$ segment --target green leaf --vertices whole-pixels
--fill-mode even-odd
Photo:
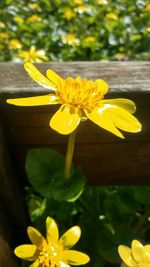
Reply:
[[[69,201],[75,201],[81,194],[84,188],[84,176],[80,170],[74,170],[72,167],[71,174],[71,178],[66,181],[64,177],[64,172],[65,158],[61,155],[55,151],[50,149],[33,149],[28,152],[26,162],[26,169],[29,180],[35,190],[40,193],[43,197],[50,198],[52,197],[57,200],[62,201],[62,200]]]
[[[136,200],[143,204],[148,205],[150,204],[150,186],[146,185],[148,186],[132,186],[131,188],[133,192],[133,194]]]

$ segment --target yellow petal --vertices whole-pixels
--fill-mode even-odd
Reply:
[[[142,127],[139,121],[132,115],[127,111],[119,107],[120,106],[110,105],[108,103],[109,108],[107,109],[107,113],[108,113],[110,118],[116,127],[125,131],[135,133],[140,131]],[[107,107],[107,104],[106,105]]]
[[[47,243],[45,239],[38,230],[37,230],[33,227],[29,226],[27,229],[27,231],[30,241],[39,248],[39,247],[41,248],[48,245],[47,244]]]
[[[37,257],[37,247],[34,245],[21,245],[17,247],[16,247],[14,251],[15,255],[20,258],[25,259],[23,260],[34,261]]]
[[[57,85],[59,85],[62,81],[63,83],[63,79],[56,73],[52,70],[50,69],[48,69],[46,73],[49,80],[53,83]]]
[[[43,105],[58,104],[59,102],[59,100],[57,96],[53,94],[51,94],[47,95],[32,97],[20,98],[14,99],[7,99],[7,103],[12,104],[18,106],[38,106]]]
[[[89,114],[86,110],[85,112],[88,118],[98,125],[99,126],[121,138],[125,138],[124,137],[121,132],[117,129],[108,115],[106,111],[107,107],[106,104],[105,106],[104,104],[102,109],[102,105],[101,108],[96,108],[90,113]]]
[[[131,267],[135,267],[137,264],[132,257],[131,249],[129,247],[122,245],[121,244],[118,248],[118,251],[121,258],[125,263],[127,266]]]
[[[139,241],[135,240],[133,240],[132,243],[132,254],[135,261],[139,263],[142,261],[143,255],[143,246]]]
[[[73,108],[70,106],[64,105],[60,107],[60,108],[54,115],[50,121],[50,125],[52,129],[53,129],[61,134],[65,135],[69,134],[75,130],[80,122],[81,119],[78,113],[78,112],[77,108]]]
[[[105,99],[100,101],[100,104],[109,104],[118,106],[126,110],[132,114],[133,113],[135,113],[136,109],[135,103],[132,101],[128,99],[118,98],[114,99]]]
[[[150,245],[145,245],[143,248],[143,260],[146,262],[148,262],[146,263],[150,265]]]
[[[31,267],[40,267],[41,263],[40,265],[39,260],[36,260],[35,262],[28,266]]]
[[[90,259],[88,255],[78,251],[72,250],[67,250],[63,251],[63,253],[62,257],[64,258],[61,260],[68,264],[73,265],[80,265],[88,263]]]
[[[60,263],[60,267],[69,267],[71,266],[67,264],[61,261],[60,261],[59,265]]]
[[[55,90],[56,85],[50,81],[39,71],[38,70],[31,62],[26,62],[24,65],[25,70],[27,71],[29,75],[34,81],[38,83],[45,88],[53,90]]]
[[[62,245],[63,245],[64,249],[69,249],[75,245],[78,241],[80,237],[81,233],[80,227],[76,226],[75,226],[71,228],[66,232],[65,231],[64,235],[62,235],[59,241]]]
[[[54,244],[58,241],[59,235],[58,228],[56,223],[55,220],[50,217],[47,217],[46,222],[46,235],[48,243],[52,243]]]
[[[94,83],[99,89],[102,93],[104,96],[108,91],[108,84],[103,80],[99,79],[94,82]]]

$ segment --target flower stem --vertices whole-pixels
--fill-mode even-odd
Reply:
[[[69,136],[67,148],[65,163],[65,169],[64,174],[65,180],[68,180],[70,177],[71,168],[73,156],[74,150],[75,140],[76,134],[76,130],[72,132]]]

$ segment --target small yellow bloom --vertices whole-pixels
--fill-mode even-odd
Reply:
[[[31,46],[31,48],[27,51],[19,51],[21,52],[17,55],[20,57],[24,59],[24,61],[27,61],[40,63],[47,60],[47,58],[45,54],[45,51],[43,50],[36,50],[36,47],[35,46]]]
[[[1,32],[0,34],[0,38],[4,39],[8,39],[9,34],[7,33],[9,32]]]
[[[118,17],[115,13],[111,12],[106,14],[106,18],[110,19],[108,20],[114,20],[115,22],[118,18]]]
[[[28,17],[27,21],[30,22],[39,22],[43,19],[38,15],[35,14],[33,15],[29,17]]]
[[[108,3],[108,1],[106,0],[96,0],[97,3],[103,5],[109,4]]]
[[[144,29],[149,32],[150,32],[150,26],[148,26]]]
[[[86,118],[90,120],[99,126],[121,138],[125,138],[122,134],[118,129],[133,133],[141,131],[141,125],[139,121],[132,115],[136,109],[135,104],[131,100],[119,98],[108,100],[110,99],[103,100],[104,96],[108,92],[108,87],[107,83],[103,80],[97,79],[99,80],[94,81],[83,79],[79,77],[75,79],[68,77],[65,79],[61,78],[60,76],[50,69],[47,70],[47,78],[37,70],[35,66],[31,62],[26,62],[24,65],[25,69],[33,80],[38,83],[42,86],[53,91],[52,93],[42,96],[23,98],[17,99],[8,99],[7,103],[13,104],[19,106],[33,106],[57,104],[61,104],[61,106],[51,119],[50,124],[51,128],[55,130],[61,134],[67,135],[74,131],[78,126],[81,121]]]
[[[36,10],[40,10],[40,7],[38,3],[29,3],[28,6],[30,9]]]
[[[139,241],[135,240],[133,240],[131,246],[131,248],[127,247],[128,246],[121,245],[118,247],[118,251],[121,258],[126,265],[126,266],[131,267],[149,267],[150,265],[150,245],[147,245],[143,246]]]
[[[5,24],[1,21],[0,22],[0,28],[5,28]]]
[[[78,5],[74,10],[78,13],[81,14],[87,11],[87,7],[83,4],[82,5]]]
[[[123,53],[116,53],[115,56],[116,59],[121,60],[125,60],[127,58],[125,54]]]
[[[79,40],[80,39],[76,38],[74,34],[66,34],[66,35],[62,37],[62,42],[65,44],[72,45],[70,46],[75,46],[79,45]]]
[[[43,237],[39,231],[32,227],[28,227],[27,232],[30,240],[33,244],[22,245],[18,246],[14,251],[16,256],[22,259],[30,261],[35,261],[29,266],[36,267],[68,267],[71,265],[82,265],[88,263],[90,259],[87,255],[81,252],[74,250],[69,249],[77,243],[80,237],[81,233],[80,227],[76,226],[72,227],[59,238],[59,234],[57,225],[54,219],[47,217],[46,222],[46,238]]]
[[[91,44],[96,42],[96,41],[95,37],[91,36],[87,36],[89,37],[84,38],[84,42],[88,44]]]
[[[17,39],[11,39],[8,43],[10,48],[13,49],[21,49],[22,45],[22,43]]]
[[[64,10],[64,14],[63,15],[65,19],[70,20],[76,16],[75,12],[74,11],[73,12],[71,8],[67,8]]]
[[[144,11],[149,12],[150,12],[150,4],[147,4],[145,8],[144,7]]]
[[[18,15],[14,17],[14,21],[19,24],[21,24],[25,21],[24,20],[20,15],[19,17]]]

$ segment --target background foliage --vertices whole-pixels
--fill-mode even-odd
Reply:
[[[150,58],[150,0],[61,0],[50,1],[50,0],[27,1],[13,0],[2,0],[0,3],[0,61],[7,61],[11,60],[16,61],[25,60],[29,58],[34,61],[49,61],[53,60],[57,61],[68,60],[117,60],[140,59],[145,60]],[[30,51],[31,46],[34,46],[34,53]],[[34,54],[36,50],[38,53]]]

